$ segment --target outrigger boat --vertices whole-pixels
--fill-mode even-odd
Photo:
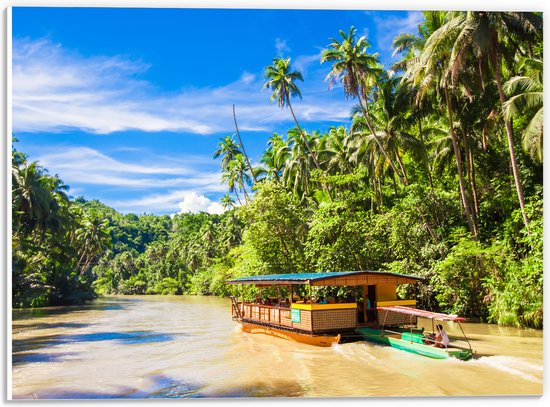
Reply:
[[[378,313],[383,315],[383,321],[380,328],[360,327],[356,329],[365,339],[379,344],[388,345],[392,347],[436,359],[445,359],[453,357],[463,360],[467,360],[471,358],[474,352],[460,324],[466,318],[440,313],[436,313],[407,307],[395,306],[384,306],[377,307]],[[434,321],[451,321],[456,322],[461,331],[464,338],[462,341],[468,346],[460,346],[459,341],[455,340],[447,345],[437,342],[432,335],[426,335],[424,329],[419,330],[413,321],[413,317],[421,317],[431,319],[432,323],[432,332],[437,332],[434,328]],[[401,313],[410,317],[408,328],[396,327],[385,328],[385,318],[390,312],[395,313]]]
[[[423,331],[416,328],[417,317],[425,317],[438,320],[460,322],[463,318],[451,315],[433,313],[416,309],[416,300],[397,299],[396,287],[401,284],[416,284],[424,279],[420,277],[380,271],[351,271],[345,272],[301,273],[262,275],[238,278],[226,281],[230,284],[254,284],[259,290],[259,296],[253,301],[238,300],[237,297],[231,297],[233,319],[238,322],[244,331],[255,334],[259,333],[308,344],[320,346],[329,346],[345,341],[366,340],[434,358],[444,358],[452,356],[467,360],[473,353],[468,341],[469,348],[452,346],[444,348],[437,348],[424,339]],[[362,287],[362,291],[339,300],[313,301],[312,287],[353,287]],[[277,299],[263,299],[261,290],[274,287],[279,294]],[[297,298],[294,293],[297,286],[309,287],[309,298]],[[284,301],[280,295],[281,289],[287,291]]]

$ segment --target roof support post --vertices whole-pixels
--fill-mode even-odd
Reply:
[[[367,285],[363,285],[363,312],[364,322],[368,322],[367,313],[367,293],[368,295]]]

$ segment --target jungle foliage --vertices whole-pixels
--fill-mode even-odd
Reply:
[[[345,97],[358,101],[351,113],[352,124],[321,131],[303,129],[296,117],[300,105],[290,102],[302,97],[297,84],[304,79],[299,71],[293,71],[290,58],[275,58],[265,71],[265,88],[272,90],[271,99],[291,113],[295,126],[283,134],[272,134],[258,166],[252,167],[241,142],[228,135],[221,139],[213,158],[220,158],[223,177],[229,192],[221,201],[228,211],[221,215],[187,213],[168,216],[121,214],[97,201],[68,200],[63,183],[13,149],[13,297],[15,306],[36,306],[88,300],[98,294],[199,294],[228,296],[235,293],[235,287],[224,284],[230,278],[258,274],[315,271],[380,270],[424,276],[429,284],[421,284],[417,293],[420,308],[450,312],[495,323],[542,328],[543,269],[542,118],[542,14],[536,13],[502,12],[425,12],[417,34],[398,34],[393,44],[400,61],[386,70],[370,52],[367,37],[358,37],[356,28],[338,33],[321,54],[321,63],[329,65],[328,83],[341,83]],[[411,287],[403,287],[401,294],[406,296]],[[244,294],[254,296],[253,287]]]

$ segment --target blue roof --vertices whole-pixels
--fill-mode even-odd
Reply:
[[[309,284],[318,281],[338,277],[360,275],[365,275],[390,276],[407,278],[413,280],[423,280],[423,277],[379,271],[348,271],[346,272],[322,272],[275,274],[261,275],[237,278],[225,281],[229,284],[271,284],[275,285],[292,284]]]

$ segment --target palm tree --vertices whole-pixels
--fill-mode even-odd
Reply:
[[[101,219],[95,216],[85,216],[80,223],[80,228],[75,231],[76,244],[78,245],[78,252],[79,258],[77,266],[81,274],[87,273],[94,259],[112,244],[108,219]]]
[[[280,181],[286,162],[290,156],[290,151],[287,144],[283,140],[281,135],[274,133],[272,137],[270,137],[267,144],[267,148],[263,154],[260,161],[264,166],[259,168],[260,174],[271,180]]]
[[[225,170],[228,166],[230,162],[234,159],[236,155],[241,154],[240,145],[234,141],[233,136],[225,136],[221,138],[217,148],[214,153],[214,158],[222,157],[221,167]]]
[[[328,62],[332,62],[332,68],[326,78],[329,82],[331,88],[336,80],[341,80],[346,97],[357,97],[366,123],[378,146],[395,173],[403,183],[402,175],[398,171],[393,161],[384,147],[369,119],[368,102],[367,98],[376,82],[376,80],[382,69],[379,63],[376,55],[370,55],[366,51],[370,45],[365,36],[355,39],[356,29],[352,26],[348,34],[340,29],[341,42],[336,39],[331,39],[332,43],[323,52],[321,58],[321,63]]]
[[[280,152],[290,152],[289,156],[285,163],[282,178],[285,186],[303,200],[310,194],[311,187],[312,183],[310,177],[312,162],[312,156],[307,153],[307,138],[304,144],[302,136],[297,129],[293,129],[288,132],[288,142],[287,146],[280,147]]]
[[[36,161],[21,167],[17,164],[12,165],[12,205],[14,233],[22,233],[26,235],[35,230],[42,236],[48,230],[54,233],[58,232],[66,221],[66,217],[61,213],[62,205],[67,206],[68,198],[65,192],[68,188],[57,176],[52,177],[48,175],[46,170],[39,166]]]
[[[241,201],[238,193],[238,189],[240,174],[236,171],[235,167],[231,165],[232,160],[225,170],[223,170],[221,178],[223,183],[227,184],[229,191],[230,192],[234,193],[240,206],[243,202]]]
[[[225,194],[221,199],[220,202],[223,208],[227,210],[228,210],[234,207],[235,206],[235,202],[231,197],[229,194]]]
[[[291,60],[290,58],[285,59],[277,57],[273,61],[272,65],[265,67],[265,83],[262,89],[270,88],[273,92],[270,98],[271,101],[277,100],[278,106],[282,108],[288,105],[295,123],[302,138],[302,140],[316,167],[320,168],[316,157],[310,148],[303,131],[298,122],[290,100],[292,96],[297,96],[301,99],[301,93],[295,82],[298,80],[303,81],[302,74],[298,71],[292,71],[290,66]]]
[[[517,52],[524,53],[516,42],[518,39],[528,44],[532,43],[533,39],[542,40],[542,31],[543,27],[542,16],[536,13],[528,12],[450,12],[451,16],[458,14],[454,19],[460,19],[460,31],[453,45],[453,52],[450,59],[449,67],[453,80],[458,75],[468,59],[468,54],[474,54],[480,61],[480,68],[484,59],[491,66],[493,75],[497,86],[500,102],[504,109],[506,98],[503,86],[502,73],[502,59]],[[505,123],[510,159],[517,193],[525,225],[529,232],[529,220],[525,211],[525,201],[515,153],[512,121],[508,118]]]
[[[453,112],[453,100],[449,91],[450,83],[448,64],[450,57],[452,44],[460,28],[463,18],[459,15],[446,22],[432,32],[427,40],[421,53],[415,62],[409,65],[403,77],[403,81],[407,81],[411,85],[416,88],[417,92],[416,98],[417,104],[429,95],[430,90],[443,95],[446,108],[449,127],[457,169],[461,199],[464,210],[472,236],[476,237],[478,232],[466,190],[463,173],[463,164],[458,137],[455,130],[455,123]]]
[[[246,190],[246,186],[250,184],[251,180],[247,172],[247,166],[244,159],[243,154],[239,154],[234,157],[234,159],[230,162],[228,167],[229,171],[233,173],[238,187],[243,193],[245,198],[245,202],[248,202],[249,195]]]
[[[522,108],[532,113],[531,119],[523,134],[523,143],[524,149],[528,152],[535,162],[542,164],[543,122],[543,87],[542,80],[543,64],[542,60],[529,58],[520,58],[519,69],[525,68],[526,75],[513,77],[504,84],[504,91],[510,98],[503,104],[505,120],[509,120],[518,113]]]

